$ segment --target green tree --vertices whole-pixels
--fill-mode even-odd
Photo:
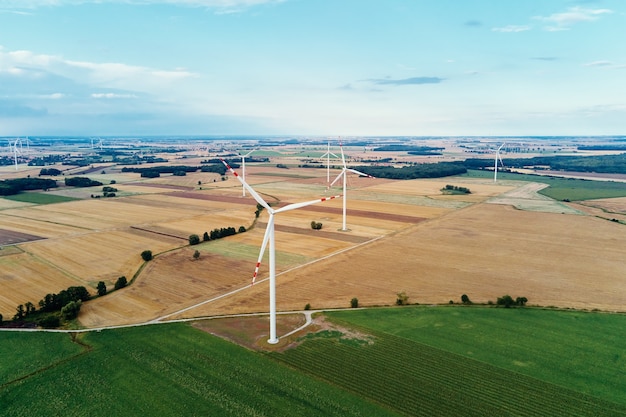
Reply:
[[[152,260],[153,256],[152,251],[148,250],[144,250],[141,254],[142,259],[147,262],[151,260]]]
[[[309,309],[310,311],[311,307],[310,303],[307,303],[304,308],[304,310],[308,311]]]
[[[3,320],[3,316],[4,315],[0,314],[0,326],[2,324]]]
[[[122,276],[118,278],[114,285],[114,289],[117,290],[123,288],[127,286],[127,280],[125,276]]]
[[[196,249],[193,255],[194,260],[195,260],[199,259],[200,255],[200,252],[197,250]]]
[[[257,203],[256,207],[255,216],[257,219],[260,215],[260,214],[264,208],[261,204]]]
[[[526,297],[517,297],[515,301],[515,304],[519,306],[525,306],[528,300]]]
[[[209,233],[205,231],[203,235],[203,241],[209,241],[210,239]]]
[[[408,303],[409,296],[403,291],[397,294],[396,305],[400,305],[400,306],[409,304]]]
[[[466,294],[463,294],[461,297],[461,299],[462,303],[468,305],[468,304],[472,304],[471,300],[469,298]]]
[[[515,302],[510,295],[505,295],[503,296],[498,298],[497,301],[497,305],[502,305],[506,308],[511,308],[509,307],[515,304]]]
[[[24,318],[25,314],[24,306],[25,305],[21,304],[16,307],[16,313],[13,318],[13,320],[20,320]]]
[[[61,313],[62,317],[66,320],[70,320],[75,319],[78,315],[79,312],[82,305],[82,301],[78,300],[79,301],[72,301],[67,304],[61,309]]]
[[[354,297],[353,299],[352,297],[350,304],[351,304],[351,308],[358,308],[359,304],[358,298]]]
[[[30,301],[26,303],[25,302],[24,308],[25,306],[25,316],[27,316],[35,312],[36,310],[36,309],[35,305],[31,302]]]
[[[46,328],[56,328],[60,326],[60,319],[57,314],[46,314],[46,315],[37,320],[37,324],[41,327]]]
[[[97,285],[97,292],[99,296],[103,296],[106,295],[107,291],[106,285],[103,281],[99,281]]]
[[[189,236],[188,240],[190,245],[196,245],[200,243],[200,238],[197,234],[193,234]]]
[[[242,233],[246,232],[246,229],[243,225],[239,227],[238,232],[238,233]]]

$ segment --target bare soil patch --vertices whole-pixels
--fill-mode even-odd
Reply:
[[[364,334],[354,329],[347,328],[331,322],[320,312],[313,316],[312,322],[301,330],[287,337],[280,338],[278,344],[272,345],[267,343],[268,336],[269,316],[251,316],[219,318],[194,322],[192,326],[252,350],[266,350],[281,351],[292,348],[300,344],[303,339],[321,332],[336,332],[338,338],[364,341],[364,343],[374,343],[374,338],[370,335]],[[278,334],[285,334],[305,324],[305,314],[279,314],[276,321]]]
[[[9,245],[26,242],[44,239],[44,237],[23,233],[18,232],[5,229],[0,229],[0,246]]]

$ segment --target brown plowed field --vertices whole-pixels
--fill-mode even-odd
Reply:
[[[43,237],[4,229],[0,229],[0,246],[9,245],[37,240],[44,239]]]

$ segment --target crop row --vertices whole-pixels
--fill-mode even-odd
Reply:
[[[442,414],[454,414],[463,409],[463,415],[497,415],[502,413],[536,415],[588,415],[601,410],[617,413],[624,412],[619,406],[526,376],[388,334],[377,333],[375,343],[371,345],[349,345],[338,340],[320,339],[309,340],[296,348],[273,356],[296,368],[324,379],[408,415],[437,413]]]

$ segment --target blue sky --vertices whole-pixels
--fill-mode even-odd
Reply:
[[[49,135],[306,135],[318,136],[401,135],[626,135],[626,3],[622,0],[429,0],[77,0],[0,0],[0,136]]]

